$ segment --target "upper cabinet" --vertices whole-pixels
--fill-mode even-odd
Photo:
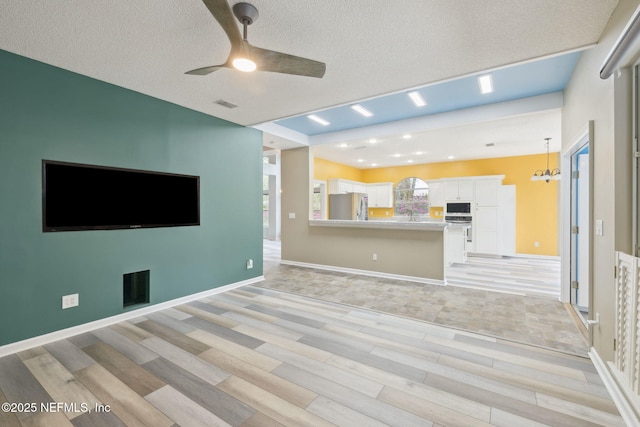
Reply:
[[[389,182],[384,183],[374,183],[366,184],[368,197],[368,206],[375,208],[379,207],[382,208],[389,208],[393,207],[393,183]]]
[[[473,201],[474,197],[474,181],[471,179],[447,179],[443,181],[444,185],[444,189],[445,201]]]
[[[475,179],[475,198],[476,206],[499,206],[499,196],[502,183],[502,177],[487,177],[489,178]]]
[[[389,182],[377,183],[365,183],[343,179],[330,179],[328,182],[328,194],[334,194],[357,193],[366,193],[368,196],[368,203],[369,207],[393,208],[393,183]]]
[[[331,194],[359,193],[367,193],[366,184],[354,181],[343,179],[329,179],[328,182],[328,193]]]

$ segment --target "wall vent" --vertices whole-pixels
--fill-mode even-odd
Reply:
[[[220,99],[213,102],[216,104],[222,106],[226,108],[232,109],[238,107],[238,106],[227,101],[222,99]]]
[[[136,272],[123,275],[123,307],[125,308],[141,304],[145,304],[150,302],[149,296],[150,276],[150,271],[148,270]]]

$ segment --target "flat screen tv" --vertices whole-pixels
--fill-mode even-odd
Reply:
[[[42,160],[43,232],[86,230],[127,229],[200,225],[199,192],[199,176],[194,176],[80,164]]]

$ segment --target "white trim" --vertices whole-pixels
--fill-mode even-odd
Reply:
[[[630,401],[624,389],[624,381],[618,381],[615,376],[615,368],[611,362],[608,362],[609,368],[601,358],[594,347],[592,347],[588,354],[598,373],[611,397],[623,420],[629,426],[635,426],[640,425],[640,420],[634,409],[634,405],[637,409],[637,402]]]
[[[309,146],[309,136],[297,131],[284,127],[273,122],[267,122],[251,126],[251,127],[261,131],[265,133],[279,137],[302,145],[303,146]]]
[[[571,172],[571,157],[582,148],[585,144],[589,144],[591,156],[593,154],[594,124],[593,120],[588,121],[572,139],[570,145],[564,148],[561,153],[561,170],[566,171],[560,184],[560,194],[559,227],[558,231],[560,238],[561,270],[561,302],[566,303],[571,303],[570,292],[571,270],[571,235],[569,232],[571,228],[571,186],[572,184],[570,176]],[[593,194],[590,192],[591,204],[593,203]],[[592,175],[594,169],[592,164],[590,168]],[[593,212],[591,207],[591,218],[593,218]],[[592,178],[589,186],[593,186]],[[593,254],[589,256],[593,261]]]
[[[301,262],[286,260],[280,260],[281,264],[289,265],[307,268],[311,268],[353,274],[384,278],[397,280],[401,280],[434,285],[445,286],[447,281],[419,277],[415,276],[410,276],[374,271],[349,268]]]
[[[12,354],[35,347],[45,345],[49,343],[108,326],[158,311],[199,299],[225,292],[241,287],[265,280],[263,275],[253,278],[182,297],[112,316],[56,331],[42,335],[5,345],[0,347],[0,358]]]

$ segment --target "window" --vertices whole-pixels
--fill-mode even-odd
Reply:
[[[320,181],[316,180],[313,185],[312,204],[312,219],[327,219],[326,210],[326,181]]]
[[[428,184],[421,179],[412,177],[401,180],[396,186],[394,190],[394,212],[396,216],[407,216],[411,220],[416,220],[422,215],[426,215],[429,213]]]

